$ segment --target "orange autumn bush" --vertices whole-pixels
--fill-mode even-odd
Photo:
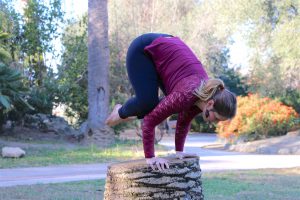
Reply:
[[[281,102],[266,97],[262,98],[255,94],[249,94],[248,96],[242,97],[237,97],[237,113],[234,119],[227,121],[219,122],[217,125],[217,132],[221,138],[224,138],[230,142],[233,142],[239,138],[243,138],[245,140],[252,140],[264,138],[272,136],[284,135],[291,127],[295,125],[296,120],[299,116],[293,108],[282,104]]]

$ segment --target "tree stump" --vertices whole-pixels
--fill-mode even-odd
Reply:
[[[113,164],[108,168],[104,197],[105,200],[161,200],[165,199],[174,200],[203,200],[201,176],[201,170],[199,164],[199,157],[186,158],[181,160],[174,158],[166,157],[170,163],[170,169],[166,169],[165,171],[161,172],[157,170],[153,171],[150,167],[147,166],[144,159],[140,160],[136,160]]]

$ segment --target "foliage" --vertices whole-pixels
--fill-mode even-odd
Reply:
[[[69,108],[66,113],[69,116],[73,116],[77,114],[79,117],[79,123],[85,121],[88,115],[88,109],[87,86],[87,61],[88,57],[87,46],[87,16],[85,16],[78,22],[74,21],[70,21],[63,34],[62,41],[64,47],[64,51],[62,55],[62,64],[58,68],[58,76],[57,80],[59,85],[57,98],[59,102],[66,104]]]
[[[289,106],[291,106],[296,110],[299,115],[300,113],[300,91],[296,89],[294,89],[288,88],[286,91],[284,96],[279,97],[279,100],[283,102],[285,104]]]
[[[203,133],[215,133],[215,128],[216,128],[214,124],[208,124],[208,123],[204,121],[202,116],[198,115],[198,116],[194,118],[191,124],[191,131]]]
[[[250,69],[249,80],[251,85],[250,90],[254,93],[258,93],[264,96],[275,97],[283,97],[287,95],[286,93],[288,88],[299,90],[300,84],[300,72],[299,64],[300,52],[299,45],[300,37],[299,30],[300,26],[299,5],[300,7],[299,1],[289,0],[285,1],[265,0],[263,1],[249,1],[246,8],[242,1],[234,2],[240,11],[247,9],[254,12],[245,12],[245,13],[233,10],[235,18],[230,17],[231,23],[228,19],[229,24],[236,23],[239,19],[239,23],[246,27],[242,32],[246,41],[251,49],[250,60],[249,59]]]
[[[5,45],[3,44],[3,40],[7,40],[9,38],[9,34],[4,32],[3,31],[2,33],[0,29],[0,62],[7,63],[8,63],[8,62],[11,58],[9,52],[5,49]]]
[[[0,2],[1,7],[0,12],[0,31],[7,32],[11,36],[5,41],[5,45],[12,62],[6,64],[13,64],[21,72],[29,71],[33,76],[35,84],[42,85],[43,80],[47,74],[47,69],[44,56],[46,52],[53,52],[52,41],[59,36],[59,25],[62,20],[63,14],[61,10],[61,0],[39,1],[33,0],[25,1],[24,14],[18,14],[15,10],[13,1],[4,1],[6,0]]]
[[[27,93],[28,89],[23,85],[22,80],[23,79],[21,75],[18,71],[8,68],[7,66],[2,63],[0,63],[0,125],[2,125],[8,115],[8,112],[12,110],[17,108],[18,105],[21,105],[30,109],[34,109],[30,106],[25,98]]]
[[[47,69],[44,60],[44,53],[52,51],[51,41],[55,39],[59,36],[58,27],[62,20],[63,14],[61,10],[61,0],[50,0],[49,2],[33,0],[28,0],[25,7],[24,12],[24,21],[22,29],[22,42],[21,48],[24,55],[25,63],[26,67],[28,67],[30,71],[34,73],[34,77],[37,85],[42,86],[43,84],[43,80],[47,73]]]
[[[31,111],[26,111],[31,114],[41,113],[48,114],[52,114],[52,111],[53,107],[57,100],[56,101],[57,91],[57,83],[56,83],[54,78],[48,78],[44,80],[44,84],[43,87],[39,87],[33,86],[35,87],[30,88],[30,96],[28,99],[28,101],[35,109]]]
[[[51,74],[51,71],[49,71],[47,77],[44,81],[44,85],[39,87],[36,86],[28,87],[28,80],[23,80],[22,83],[26,89],[26,101],[31,106],[29,107],[23,104],[17,103],[14,106],[15,109],[11,110],[7,113],[7,118],[10,120],[18,122],[23,119],[26,114],[35,114],[37,113],[52,114],[52,110],[54,105],[58,103],[56,98],[57,94],[57,84]]]
[[[51,113],[57,86],[53,74],[49,68],[47,71],[44,59],[44,54],[51,51],[52,49],[51,41],[59,36],[58,29],[60,20],[62,19],[62,14],[60,6],[61,1],[55,0],[51,0],[47,2],[31,0],[26,2],[23,17],[14,10],[13,3],[12,1],[1,1],[0,18],[0,28],[9,34],[0,34],[3,39],[0,42],[0,46],[6,50],[6,60],[0,59],[8,65],[7,70],[18,72],[16,70],[20,71],[16,85],[20,85],[19,91],[21,99],[26,97],[26,101],[12,101],[11,104],[13,109],[9,109],[5,114],[5,118],[16,121],[21,119],[27,113],[35,113],[39,112],[46,113]],[[35,84],[37,80],[39,83]]]
[[[246,81],[246,78],[240,75],[238,71],[232,68],[225,68],[223,72],[218,78],[222,79],[224,82],[227,88],[238,96],[240,95],[243,96],[247,95],[248,87],[249,87]]]
[[[6,53],[9,57],[9,62],[15,62],[19,60],[20,58],[21,35],[21,24],[20,26],[21,17],[14,9],[12,5],[11,1],[3,0],[4,1],[0,1],[0,32],[2,32],[7,33],[9,37],[5,38],[4,42],[1,42],[3,46],[1,47],[3,48],[7,51]],[[10,64],[7,61],[6,64]]]
[[[299,116],[293,108],[288,106],[284,105],[280,102],[266,97],[262,98],[255,94],[249,94],[248,96],[242,97],[238,97],[238,105],[236,117],[230,121],[219,122],[217,125],[217,131],[221,137],[228,139],[229,141],[233,141],[241,137],[245,137],[249,140],[264,138],[271,136],[277,136],[286,134],[287,131],[295,125],[296,119]]]
[[[138,1],[116,0],[110,2],[109,7],[110,19],[110,42],[112,46],[116,48],[116,53],[113,57],[119,62],[119,67],[121,63],[124,69],[126,50],[132,40],[139,35],[144,33],[151,32],[168,33],[181,38],[187,43],[199,58],[204,65],[210,75],[217,76],[222,73],[222,68],[227,65],[226,45],[227,41],[227,36],[218,37],[213,33],[216,31],[215,20],[216,18],[214,9],[209,3],[203,2],[198,2],[193,0],[179,1],[168,0],[164,1]],[[121,8],[124,12],[118,12]]]
[[[58,37],[58,31],[59,23],[62,18],[63,14],[61,10],[61,2],[58,0],[50,0],[48,5],[45,1],[28,0],[26,6],[24,10],[25,23],[23,28],[25,41],[23,43],[23,48],[27,50],[26,53],[29,55],[33,55],[36,53],[42,53],[48,51],[52,49],[50,41]]]
[[[9,68],[3,64],[0,64],[0,89],[0,99],[1,107],[0,107],[2,111],[5,110],[9,110],[13,108],[12,102],[14,97],[20,97],[20,95],[18,93],[18,88],[20,88],[20,81],[22,78],[18,72],[13,70]]]
[[[289,0],[284,1],[266,0],[255,0],[246,2],[243,0],[229,0],[227,1],[219,0],[213,1],[202,1],[201,6],[204,10],[203,11],[207,17],[205,17],[207,29],[212,31],[213,35],[216,39],[214,45],[220,45],[223,37],[228,42],[240,42],[235,40],[234,35],[239,34],[243,40],[247,45],[249,73],[247,75],[248,91],[273,98],[293,98],[298,95],[291,95],[291,91],[299,91],[300,85],[300,70],[299,66],[300,50],[299,45],[300,35],[298,30],[300,26],[299,1]],[[296,98],[288,101],[291,102],[298,102]],[[297,104],[293,103],[294,108],[297,110]],[[209,62],[208,63],[213,66],[213,63]],[[210,48],[209,52],[214,51]]]

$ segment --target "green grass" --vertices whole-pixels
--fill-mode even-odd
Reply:
[[[18,186],[14,187],[0,188],[0,199],[3,200],[102,200],[104,191],[105,180],[103,178],[102,180],[90,181],[85,181],[65,183],[53,184],[43,184],[28,186]]]
[[[61,145],[61,147],[52,149],[48,147],[36,146],[29,145],[29,147],[24,149],[26,152],[26,156],[22,158],[14,159],[8,158],[4,158],[0,157],[0,168],[28,167],[39,166],[59,165],[66,164],[77,164],[98,163],[102,163],[116,161],[121,161],[131,159],[143,158],[143,149],[141,141],[127,140],[117,140],[115,144],[107,148],[99,148],[92,145],[88,147],[77,146],[72,148]],[[156,149],[158,153],[162,154],[167,152],[165,148],[157,144]]]
[[[204,173],[202,177],[203,185],[203,189],[205,200],[277,200],[299,200],[300,194],[300,168],[293,168],[295,169],[252,170],[225,172],[214,172]],[[98,180],[94,181],[82,181],[69,183],[49,184],[42,185],[22,186],[9,187],[5,188],[0,188],[0,200],[13,200],[17,199],[28,200],[51,200],[86,200],[103,199],[104,188],[105,184],[105,180]]]
[[[205,198],[207,200],[213,200],[217,199],[228,200],[270,200],[299,200],[300,194],[300,169],[286,169],[282,170],[278,169],[255,170],[224,172],[215,172],[205,173],[203,176],[203,187]]]

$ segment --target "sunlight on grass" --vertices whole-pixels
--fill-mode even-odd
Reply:
[[[269,200],[267,199],[278,200],[286,199],[293,200],[298,200],[300,195],[300,190],[298,186],[300,183],[300,179],[299,172],[300,168],[294,168],[290,169],[274,169],[252,170],[245,170],[226,172],[214,172],[204,173],[202,178],[203,180],[203,187],[205,199],[210,200],[220,199],[225,200],[234,200],[238,199],[241,200],[245,199],[258,200]]]
[[[55,165],[66,164],[76,164],[95,163],[99,163],[117,161],[122,161],[130,159],[136,159],[144,157],[142,142],[141,141],[127,140],[116,140],[115,144],[107,148],[100,148],[94,145],[86,146],[88,147],[79,146],[75,148],[61,148],[51,149],[38,147],[32,148],[34,147],[25,148],[26,154],[25,158],[15,159],[8,159],[0,158],[0,168],[22,167],[39,166]],[[163,146],[156,145],[157,155],[164,155],[169,153]]]
[[[82,200],[103,199],[105,180],[101,179],[102,180],[85,181],[81,181],[65,183],[49,184],[40,184],[28,186],[20,186],[8,187],[3,190],[0,190],[0,199],[3,200],[21,199],[32,200],[50,199],[63,200]]]

